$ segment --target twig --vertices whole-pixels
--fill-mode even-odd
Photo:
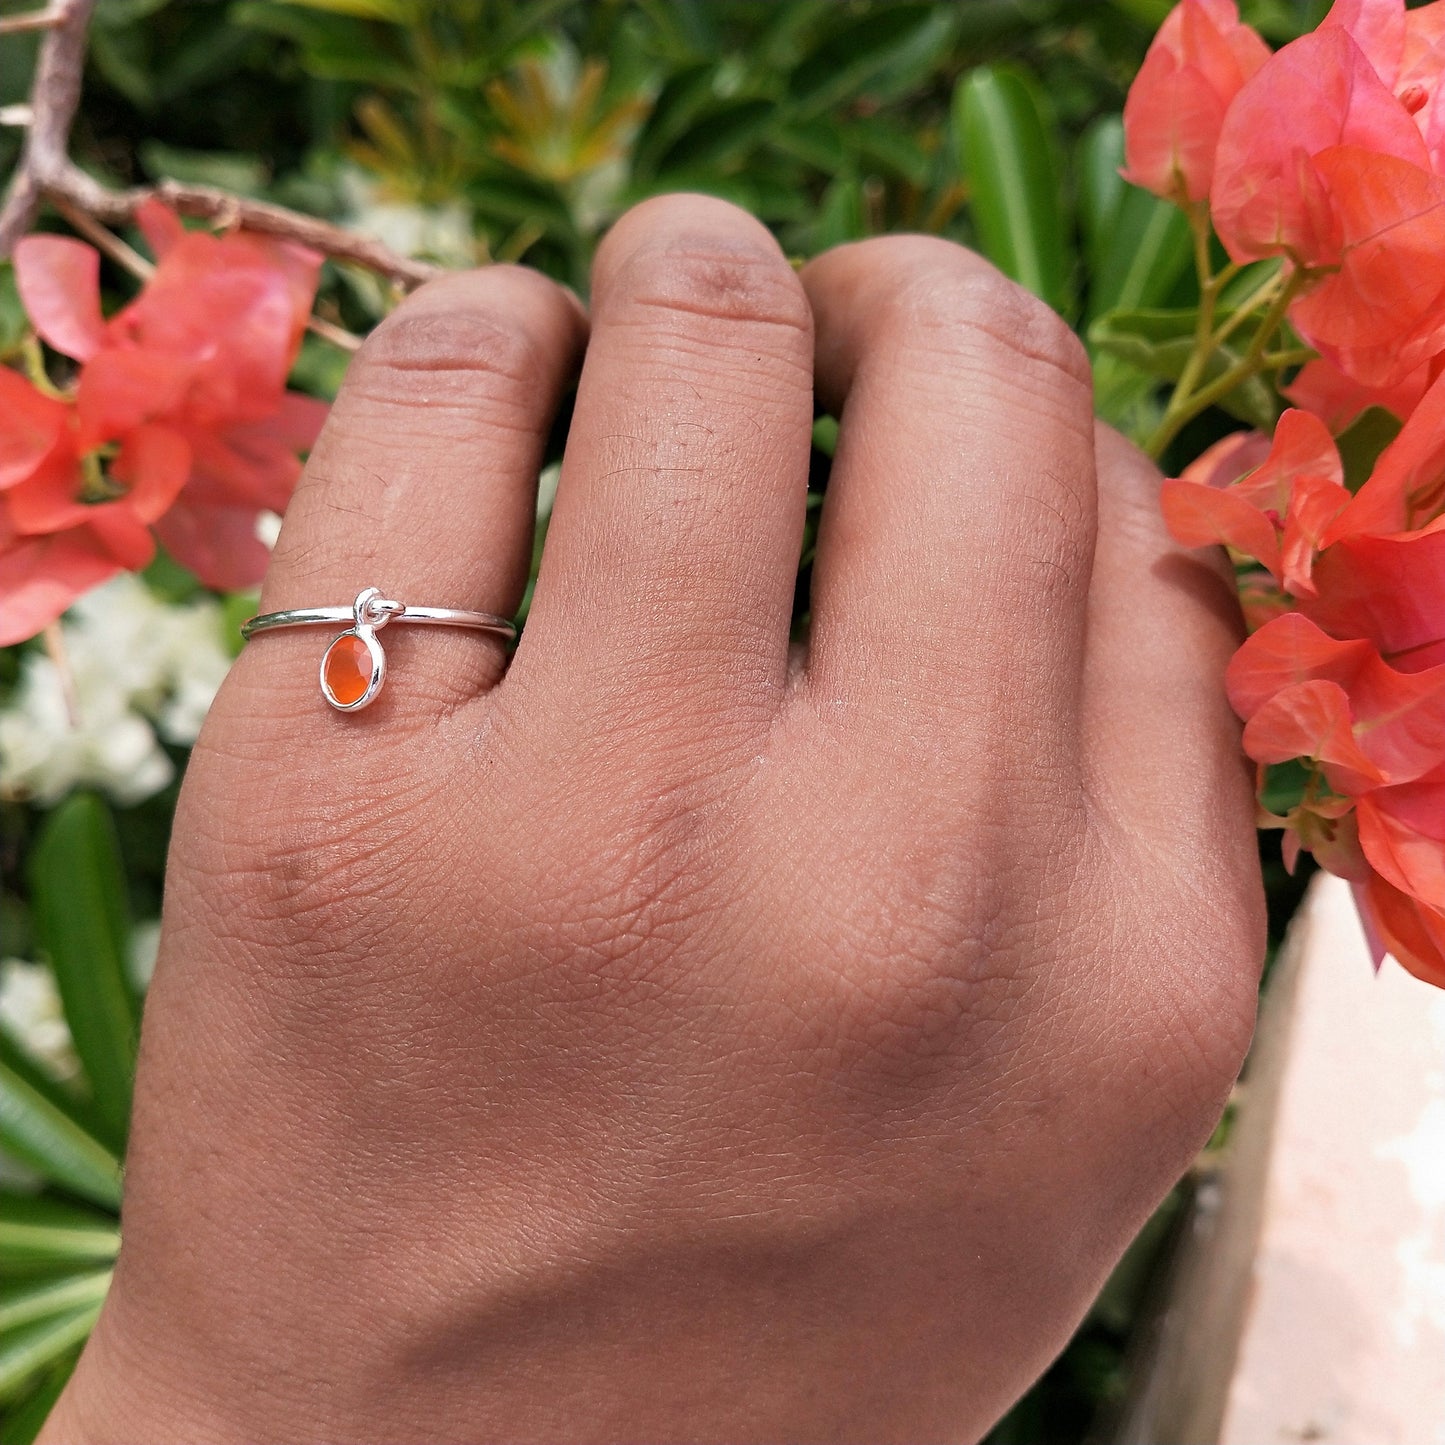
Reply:
[[[57,4],[44,9],[0,18],[0,35],[38,31],[56,28],[63,22],[65,14],[63,5]]]
[[[340,260],[350,261],[409,289],[440,273],[442,268],[397,254],[375,239],[267,202],[241,197],[216,188],[163,180],[152,186],[117,191],[92,179],[68,155],[69,134],[80,99],[87,30],[96,0],[57,0],[45,14],[47,33],[41,46],[30,98],[31,117],[26,143],[0,213],[0,259],[9,256],[19,238],[30,229],[42,200],[57,206],[79,231],[76,213],[113,228],[128,223],[145,200],[156,196],[182,215],[296,241]]]
[[[126,271],[144,281],[154,273],[155,265],[86,212],[63,198],[52,196],[49,201],[59,213],[76,231],[92,243],[96,248]]]
[[[69,726],[73,729],[80,727],[81,718],[79,701],[73,670],[70,665],[63,632],[58,621],[52,621],[42,631],[43,642],[50,659],[56,670]]]
[[[100,251],[123,269],[140,280],[147,280],[155,271],[155,265],[91,216],[66,201],[52,198],[52,203],[71,225]],[[306,330],[350,353],[358,350],[362,343],[362,338],[321,317],[313,315],[308,319]]]
[[[324,340],[348,352],[355,352],[362,344],[362,338],[340,326],[313,314],[307,321],[307,330]]]

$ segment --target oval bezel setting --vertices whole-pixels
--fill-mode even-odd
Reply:
[[[372,627],[362,624],[346,630],[334,637],[322,655],[319,670],[319,680],[323,696],[330,706],[339,711],[346,712],[360,711],[374,701],[384,684],[386,669],[386,656]],[[363,644],[371,664],[369,680],[359,696],[350,701],[342,701],[332,689],[328,676],[328,665],[336,649],[352,637]]]

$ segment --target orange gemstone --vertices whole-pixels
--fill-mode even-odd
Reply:
[[[335,703],[344,706],[354,704],[362,698],[370,686],[373,672],[373,659],[367,644],[355,633],[346,633],[335,639],[326,653],[323,666],[323,675],[327,689]]]

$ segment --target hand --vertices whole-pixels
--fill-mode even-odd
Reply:
[[[49,1441],[964,1440],[980,1435],[1064,1344],[1117,1255],[1211,1132],[1250,1036],[1262,943],[1250,791],[1220,680],[1239,626],[1230,589],[1214,566],[1175,549],[1156,516],[1157,473],[1093,418],[1085,354],[1060,320],[969,252],[939,240],[898,236],[837,248],[795,274],[763,227],[721,201],[671,196],[632,210],[600,248],[585,363],[535,601],[513,661],[482,634],[394,627],[386,692],[363,714],[335,714],[317,695],[322,629],[274,633],[246,647],[192,758],[177,820],[159,966],[147,1005],[119,1272],[95,1337],[47,1430]],[[580,308],[539,275],[500,265],[423,287],[362,348],[286,520],[262,608],[344,604],[365,584],[418,604],[515,609],[526,577],[542,443],[585,344]],[[843,424],[817,551],[807,652],[788,647],[815,390]]]

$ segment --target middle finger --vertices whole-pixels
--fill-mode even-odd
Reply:
[[[774,714],[786,681],[789,622],[805,508],[812,407],[812,319],[801,284],[763,225],[727,203],[699,196],[669,196],[639,205],[618,223],[600,249],[593,277],[593,328],[533,607],[508,681],[513,688],[566,675],[583,715],[652,736],[702,730],[717,744],[730,727],[748,738]]]

